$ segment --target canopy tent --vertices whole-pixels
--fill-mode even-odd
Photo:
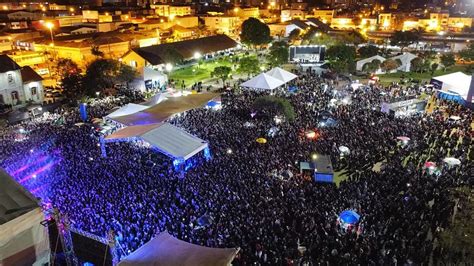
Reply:
[[[403,53],[403,54],[393,57],[389,58],[392,60],[396,60],[394,61],[400,60],[400,66],[396,69],[404,72],[408,72],[411,71],[411,62],[414,58],[418,57],[416,55],[408,52]]]
[[[433,76],[432,83],[438,83],[441,89],[441,91],[461,96],[466,101],[471,82],[473,76],[467,75],[461,72],[456,72],[450,74],[434,77]]]
[[[350,154],[350,149],[346,146],[341,146],[338,148],[339,150],[342,155],[346,155]]]
[[[188,243],[172,236],[166,232],[162,232],[157,236],[129,255],[118,264],[120,266],[190,266],[218,266],[231,265],[231,263],[239,251],[239,248],[211,248]]]
[[[135,125],[154,124],[163,122],[172,116],[192,109],[204,106],[211,100],[217,97],[218,93],[203,93],[201,94],[192,94],[185,96],[168,98],[158,104],[138,112],[113,118],[113,120],[124,125],[130,126]]]
[[[207,142],[188,133],[179,128],[167,123],[160,123],[158,124],[142,125],[126,127],[104,138],[106,142],[112,142],[116,140],[134,138],[138,138],[146,142],[168,156],[173,158],[186,160],[208,147],[208,143]]]
[[[444,162],[448,164],[449,165],[455,166],[456,165],[460,165],[461,163],[461,161],[459,159],[451,157],[446,157],[448,158],[444,158],[443,161]]]
[[[147,109],[150,107],[146,106],[132,103],[130,103],[126,105],[113,112],[106,116],[106,118],[114,118],[122,116],[130,115]]]
[[[351,210],[344,210],[339,216],[340,221],[346,224],[355,224],[359,222],[360,216],[360,215],[355,212]]]
[[[270,76],[286,83],[298,77],[298,76],[292,73],[278,67],[276,67],[272,69],[270,71],[266,72],[267,75],[271,75]]]
[[[241,84],[240,86],[255,89],[264,90],[268,90],[272,91],[278,87],[286,83],[265,73],[261,73],[253,78]]]

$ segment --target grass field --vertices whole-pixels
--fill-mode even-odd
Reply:
[[[170,79],[177,81],[177,84],[181,84],[181,80],[184,80],[186,87],[190,86],[197,82],[207,79],[211,78],[211,73],[215,67],[222,66],[227,66],[231,67],[232,63],[228,60],[223,58],[215,60],[202,62],[200,65],[195,65],[189,66],[172,71],[170,75]]]
[[[380,83],[383,85],[388,85],[393,82],[399,82],[403,78],[407,79],[410,78],[418,80],[421,82],[425,82],[423,81],[429,82],[432,77],[437,76],[449,74],[455,72],[461,71],[465,71],[466,70],[466,66],[458,65],[456,65],[444,71],[445,70],[436,70],[433,74],[432,76],[430,72],[425,73],[405,72],[401,72],[385,74],[377,75],[380,79]]]

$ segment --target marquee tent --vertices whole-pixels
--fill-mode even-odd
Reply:
[[[191,266],[220,266],[231,265],[231,263],[239,251],[239,248],[211,248],[189,243],[178,239],[165,232],[163,232],[123,259],[118,265],[121,266]]]
[[[150,107],[146,106],[132,103],[130,103],[126,105],[113,112],[106,116],[106,118],[114,118],[122,116],[130,115],[147,109]]]
[[[441,88],[441,91],[445,92],[449,94],[459,95],[461,97],[465,100],[467,99],[468,92],[470,88],[472,77],[471,75],[467,75],[461,72],[456,72],[450,74],[434,77],[433,78],[431,83],[438,83]]]
[[[123,139],[137,138],[146,142],[168,156],[177,159],[187,160],[194,155],[208,147],[208,143],[203,140],[192,135],[184,131],[183,130],[168,123],[160,123],[158,124],[142,125],[126,127],[106,137],[105,138],[105,142],[112,142]]]
[[[268,90],[272,91],[276,88],[284,84],[285,84],[285,82],[280,80],[265,73],[262,73],[245,82],[240,85],[242,87],[250,88],[260,90]]]
[[[298,76],[292,73],[278,67],[276,67],[267,72],[265,73],[268,75],[286,83],[298,77]]]
[[[41,265],[49,263],[50,252],[47,228],[40,224],[45,218],[36,198],[27,191],[6,172],[0,168],[0,265]]]

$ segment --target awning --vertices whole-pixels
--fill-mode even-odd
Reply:
[[[144,110],[150,108],[147,106],[131,103],[130,103],[126,105],[113,112],[106,116],[108,118],[115,118],[117,117],[124,116],[136,113]]]

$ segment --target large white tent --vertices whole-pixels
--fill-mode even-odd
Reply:
[[[280,86],[286,83],[265,73],[261,73],[253,78],[241,84],[240,86],[243,87],[261,90],[271,90],[271,91]]]
[[[239,251],[239,248],[211,248],[189,243],[178,239],[165,232],[163,232],[123,259],[118,265],[121,266],[191,266],[222,266],[231,265],[231,263]]]
[[[106,118],[112,118],[129,115],[142,111],[149,108],[149,106],[140,105],[138,104],[130,103],[126,105],[113,112],[106,116]]]
[[[460,95],[466,101],[472,78],[472,75],[467,75],[461,72],[457,72],[449,74],[435,77],[432,79],[441,83],[441,90],[443,91]]]
[[[278,67],[276,67],[272,69],[269,71],[265,73],[277,79],[286,83],[298,77],[298,76],[292,73]]]
[[[161,123],[157,124],[145,125],[130,126],[122,129],[104,138],[106,142],[112,142],[115,140],[138,138],[146,142],[168,156],[177,159],[187,160],[194,155],[203,150],[208,146],[207,142],[184,131],[168,123]]]

